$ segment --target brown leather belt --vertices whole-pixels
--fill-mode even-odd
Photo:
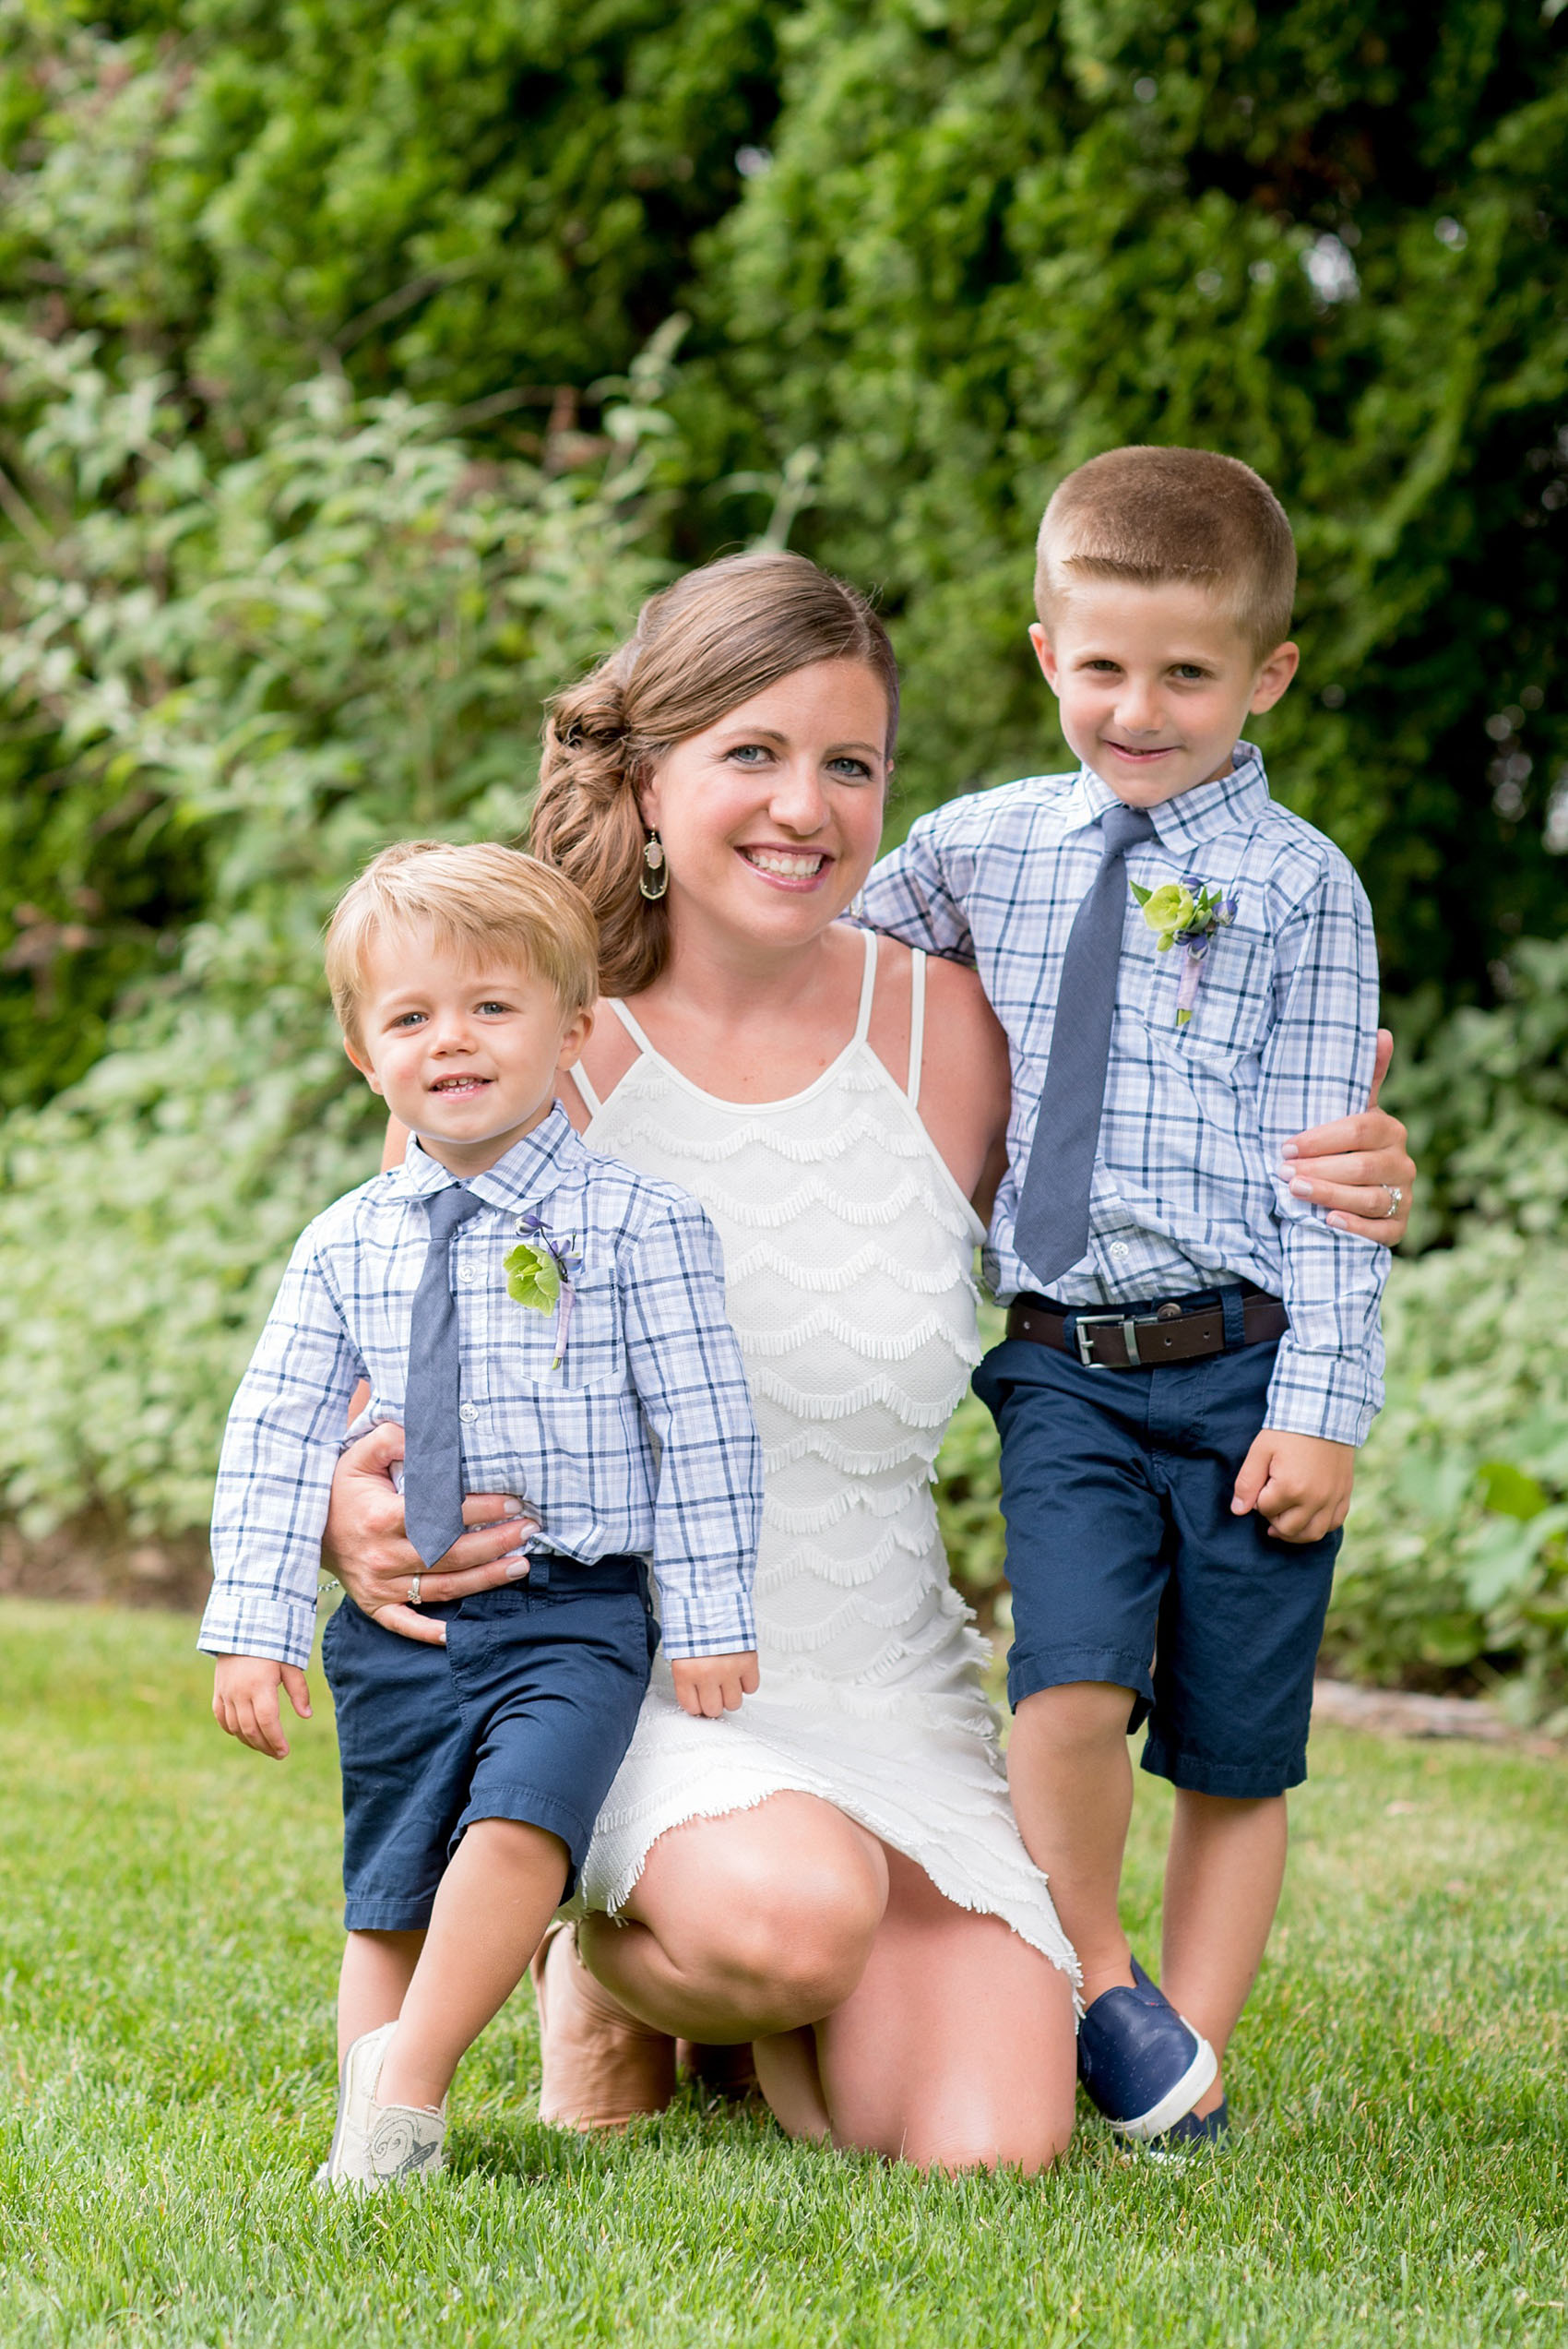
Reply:
[[[1071,1312],[1036,1299],[1015,1299],[1007,1311],[1006,1334],[1075,1355],[1086,1366],[1111,1369],[1147,1368],[1214,1355],[1226,1351],[1225,1318],[1222,1306],[1187,1308],[1175,1300],[1154,1308]],[[1242,1300],[1242,1342],[1248,1346],[1285,1336],[1289,1323],[1282,1302],[1264,1293],[1251,1291]]]

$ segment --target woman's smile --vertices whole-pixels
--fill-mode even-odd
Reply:
[[[737,853],[749,867],[770,884],[793,890],[814,888],[835,860],[828,851],[818,849],[807,850],[761,843],[740,844]]]

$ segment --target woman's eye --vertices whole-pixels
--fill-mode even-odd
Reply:
[[[864,783],[873,780],[873,771],[868,761],[845,755],[828,761],[829,771],[838,779],[856,783]]]
[[[753,766],[766,759],[769,754],[765,745],[742,745],[735,747],[728,754],[730,757],[748,766]]]

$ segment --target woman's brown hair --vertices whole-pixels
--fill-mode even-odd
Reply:
[[[897,665],[885,629],[863,596],[800,554],[760,552],[726,558],[690,572],[644,604],[634,636],[549,705],[540,785],[529,841],[534,854],[565,873],[588,898],[599,923],[601,984],[606,994],[636,995],[663,969],[669,944],[666,904],[643,898],[639,887],[647,836],[636,795],[650,766],[673,745],[715,724],[730,710],[801,668],[833,660],[861,661],[884,685],[888,703],[887,750],[892,753],[899,701]]]

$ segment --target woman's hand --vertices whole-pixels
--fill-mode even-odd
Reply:
[[[425,1644],[445,1644],[445,1625],[410,1607],[407,1601],[414,1578],[419,1577],[421,1603],[454,1600],[525,1577],[529,1563],[521,1545],[537,1528],[533,1520],[519,1516],[519,1502],[505,1496],[471,1496],[463,1502],[466,1532],[445,1555],[438,1570],[427,1570],[404,1533],[404,1503],[390,1473],[404,1455],[404,1430],[394,1423],[382,1423],[343,1452],[334,1475],[324,1548],[332,1570],[359,1606],[386,1628]]]
[[[1329,1225],[1391,1246],[1402,1240],[1409,1221],[1411,1192],[1417,1170],[1406,1149],[1406,1127],[1376,1104],[1393,1052],[1392,1033],[1380,1029],[1369,1106],[1365,1112],[1305,1131],[1285,1145],[1286,1174],[1293,1198],[1329,1210]],[[1401,1195],[1391,1215],[1396,1189]]]

